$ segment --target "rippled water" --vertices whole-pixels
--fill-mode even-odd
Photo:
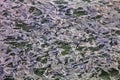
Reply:
[[[120,78],[120,5],[120,0],[0,0],[0,80],[119,80]]]

